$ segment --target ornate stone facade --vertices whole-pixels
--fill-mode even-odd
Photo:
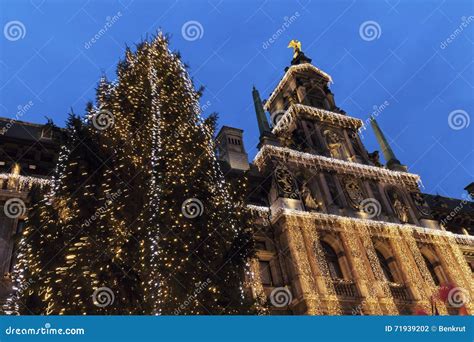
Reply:
[[[280,115],[270,130],[263,130],[258,152],[247,174],[252,186],[249,207],[256,217],[258,250],[256,258],[252,263],[248,281],[255,297],[268,301],[272,314],[414,314],[419,311],[431,314],[459,314],[459,303],[438,298],[439,286],[449,284],[464,296],[463,304],[467,313],[474,314],[474,292],[472,271],[474,244],[474,236],[451,233],[434,215],[419,187],[420,177],[407,171],[394,156],[378,125],[374,123],[379,140],[389,151],[384,154],[388,166],[380,164],[377,153],[367,153],[357,133],[363,122],[349,116],[335,105],[334,97],[329,88],[330,76],[310,64],[310,59],[299,51],[284,76],[266,102],[264,108],[271,118]],[[266,127],[264,112],[255,102],[260,127]],[[287,294],[285,303],[277,302],[271,297],[283,289]],[[473,224],[474,212],[470,201],[470,208],[468,226]]]
[[[389,151],[386,167],[380,163],[377,151],[368,154],[357,133],[363,121],[349,116],[335,104],[334,96],[329,88],[331,77],[311,64],[309,59],[299,52],[263,108],[258,92],[254,89],[253,94],[261,136],[258,153],[250,165],[243,143],[242,130],[225,126],[217,136],[218,154],[227,177],[231,178],[246,175],[252,185],[248,197],[249,208],[255,217],[257,254],[249,263],[250,269],[246,280],[253,295],[259,300],[268,302],[272,314],[412,314],[421,309],[427,313],[456,314],[459,308],[456,301],[449,303],[435,298],[440,285],[451,284],[464,294],[466,313],[474,314],[473,272],[474,266],[474,207],[473,201],[452,199],[420,193],[419,176],[408,172]],[[13,218],[5,215],[5,204],[9,199],[18,198],[28,207],[27,194],[32,185],[45,183],[55,165],[59,148],[59,129],[46,125],[38,125],[0,118],[0,172],[0,200],[4,207],[0,212],[0,256],[2,275],[0,297],[9,290],[9,273],[15,259],[15,240],[22,227],[25,211]],[[267,123],[265,109],[272,119],[273,128]]]

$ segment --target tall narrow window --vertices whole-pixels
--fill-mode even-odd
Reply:
[[[377,250],[376,249],[376,253],[379,260],[379,262],[385,277],[387,281],[391,282],[395,282],[395,279],[390,269],[387,259],[383,256],[384,255]]]
[[[380,206],[381,212],[385,213],[386,212],[384,203],[382,197],[382,196],[376,183],[374,182],[369,182],[369,185],[375,198],[380,204]]]
[[[327,243],[323,241],[321,243],[324,254],[328,267],[331,278],[336,279],[344,279],[343,274],[339,263],[339,259],[336,253],[332,247]]]
[[[339,191],[333,175],[327,173],[326,175],[325,173],[325,177],[329,191],[331,196],[332,204],[336,205],[340,207],[343,207],[341,195],[342,197],[342,195]]]
[[[435,285],[439,286],[441,282],[440,281],[440,280],[436,274],[434,266],[428,258],[423,254],[424,255],[422,255],[428,269],[435,284]]]
[[[271,272],[270,262],[261,260],[259,261],[260,277],[261,281],[264,286],[272,286],[273,284],[273,280]]]

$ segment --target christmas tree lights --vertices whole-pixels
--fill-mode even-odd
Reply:
[[[43,196],[36,193],[20,246],[19,260],[14,273],[15,287],[19,288],[28,278],[34,280],[28,289],[9,299],[8,313],[65,314],[170,314],[178,312],[182,314],[245,314],[253,312],[257,308],[244,291],[242,279],[252,247],[245,207],[241,201],[235,201],[237,194],[225,181],[215,156],[213,138],[216,116],[203,120],[199,111],[200,92],[196,91],[178,55],[169,50],[167,37],[160,33],[151,41],[146,41],[138,45],[136,51],[126,50],[124,60],[118,64],[116,82],[101,78],[97,90],[96,105],[88,105],[85,121],[71,114],[66,131],[67,140],[61,150],[58,166],[50,188]],[[188,201],[201,203],[199,215],[186,215]],[[104,303],[97,292],[106,288],[111,301]]]

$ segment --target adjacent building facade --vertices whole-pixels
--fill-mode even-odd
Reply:
[[[0,203],[1,207],[0,212],[0,303],[11,291],[10,276],[14,266],[17,243],[24,225],[24,221],[27,213],[29,191],[34,184],[43,184],[47,183],[56,164],[60,143],[60,130],[51,123],[41,125],[4,118],[0,118]]]

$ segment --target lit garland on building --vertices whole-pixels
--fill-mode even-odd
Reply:
[[[454,239],[461,239],[467,244],[474,244],[474,239],[442,230],[430,229],[409,224],[401,224],[320,213],[303,211],[292,209],[278,208],[273,211],[270,217],[272,224],[285,220],[282,226],[286,227],[292,245],[296,249],[290,249],[298,269],[298,276],[302,278],[300,283],[308,285],[308,292],[322,296],[317,308],[325,307],[320,303],[327,302],[327,314],[341,314],[341,307],[325,259],[320,242],[325,234],[332,234],[345,244],[349,264],[352,270],[354,279],[362,290],[364,312],[372,314],[400,314],[400,309],[390,290],[391,285],[385,277],[376,253],[375,240],[382,239],[391,248],[396,259],[400,261],[399,267],[405,277],[404,282],[413,294],[417,307],[424,312],[431,312],[432,301],[436,302],[436,309],[439,314],[447,314],[448,306],[436,296],[440,288],[435,285],[420,251],[420,244],[429,244],[443,260],[443,268],[456,285],[473,293],[472,282],[462,275],[470,273],[455,272],[457,268],[465,269],[467,265]],[[311,268],[303,258],[308,254],[302,244],[301,232],[307,232],[303,239],[313,246],[318,268],[315,274],[305,274]],[[267,207],[248,206],[257,215],[267,217],[271,210]],[[466,309],[473,310],[472,303],[465,302]],[[322,282],[318,281],[320,273]],[[408,249],[412,253],[405,253]],[[312,310],[317,314],[319,310]],[[372,273],[376,278],[371,278]]]
[[[28,191],[32,186],[37,185],[41,187],[46,186],[50,184],[50,179],[28,176],[21,175],[10,173],[0,173],[0,182],[9,182],[9,185],[19,191]]]
[[[343,174],[353,175],[354,174],[381,181],[391,184],[403,184],[413,190],[418,189],[417,185],[421,179],[418,175],[405,172],[401,172],[373,166],[343,160],[309,153],[301,152],[288,148],[268,145],[264,145],[253,159],[255,164],[260,170],[265,166],[265,161],[271,158],[276,158],[289,163],[295,163],[300,166],[316,170],[331,170]]]
[[[275,127],[273,128],[272,133],[277,135],[280,134],[287,134],[292,132],[296,127],[297,118],[307,116],[317,119],[319,121],[343,127],[351,128],[355,131],[362,126],[362,121],[358,119],[353,118],[337,113],[301,104],[292,104],[278,121]]]
[[[313,65],[309,63],[304,63],[302,64],[294,65],[290,66],[284,76],[280,81],[277,86],[272,93],[266,103],[264,109],[268,110],[275,99],[278,93],[285,87],[287,83],[296,73],[301,72],[309,71],[314,72],[324,77],[327,81],[331,83],[333,82],[331,76]]]

